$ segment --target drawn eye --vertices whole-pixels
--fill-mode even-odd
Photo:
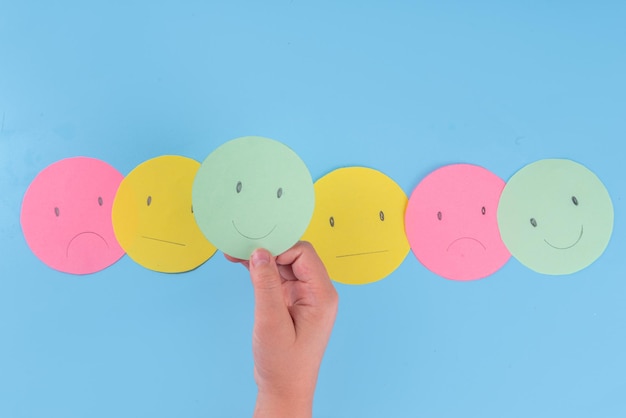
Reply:
[[[572,196],[571,199],[574,205],[577,206],[578,206],[579,203],[577,198],[575,197],[577,196]]]
[[[331,216],[329,219],[330,226],[333,227],[334,227],[335,224],[334,217]]]
[[[236,192],[239,193],[241,192],[242,188],[242,182],[240,181],[238,181],[236,187]]]
[[[533,227],[537,227],[537,220],[536,222],[535,218],[531,218],[530,221],[530,222]]]
[[[482,216],[483,215],[487,214],[486,213],[486,208],[483,206],[481,209]]]
[[[152,197],[150,196],[148,196],[147,199],[147,206],[150,206],[152,201]]]
[[[191,209],[191,213],[193,214],[194,213],[193,206],[192,204]]]
[[[282,188],[278,188],[277,193],[277,198],[281,198],[282,194],[283,194],[283,190]]]
[[[58,217],[60,216],[60,211],[58,207],[56,207],[54,208],[54,212],[57,218]]]
[[[442,218],[442,213],[440,210],[437,214],[437,216],[438,220],[440,220],[441,222]]]
[[[385,218],[384,213],[385,212],[381,211],[379,213],[379,217],[381,221],[384,221]]]
[[[99,206],[103,206],[103,201],[102,197],[98,197],[98,202]]]

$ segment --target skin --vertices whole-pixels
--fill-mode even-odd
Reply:
[[[258,394],[254,414],[254,418],[311,418],[313,399],[320,366],[328,343],[337,313],[338,296],[322,262],[309,242],[300,242],[276,257],[263,248],[255,250],[248,261],[225,255],[228,260],[244,265],[249,271],[255,297],[253,340],[254,374],[258,389]]]

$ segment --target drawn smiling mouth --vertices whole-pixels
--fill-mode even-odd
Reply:
[[[104,237],[97,233],[92,231],[87,231],[76,234],[71,240],[70,240],[66,248],[66,257],[70,258],[69,257],[69,250],[72,243],[75,239],[83,235],[88,234],[94,235],[98,237],[104,242],[108,249],[109,247],[108,243],[104,238]]]
[[[348,257],[365,255],[381,253],[390,251],[388,250],[380,250],[376,251],[364,252],[351,254],[339,255],[335,257],[337,258],[341,258]]]
[[[142,236],[142,238],[143,238],[160,242],[176,245],[181,246],[186,246],[186,244],[170,241],[152,237],[146,236]]]
[[[451,242],[448,246],[446,251],[449,251],[452,246],[456,243],[462,240],[469,240],[477,242],[484,250],[486,250],[486,246],[480,241],[479,240],[472,237],[460,237]]]
[[[581,240],[583,233],[583,225],[581,225],[580,230],[579,236],[578,237],[574,243],[568,246],[564,247],[559,247],[554,245],[549,242],[544,238],[544,240],[546,243],[547,244],[553,248],[560,250],[563,250],[568,249],[573,247]]]
[[[275,229],[277,225],[275,225],[271,228],[269,232],[268,232],[264,235],[257,237],[250,236],[243,233],[238,229],[234,221],[235,220],[232,220],[232,224],[236,231],[242,236],[248,239],[255,240],[263,239],[264,238],[270,235]]]

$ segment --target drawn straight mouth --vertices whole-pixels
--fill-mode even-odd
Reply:
[[[460,237],[451,242],[447,248],[446,252],[447,251],[449,251],[452,246],[456,243],[461,240],[471,240],[476,242],[481,246],[482,246],[484,250],[486,250],[486,246],[480,241],[479,240],[472,237]]]
[[[148,239],[160,242],[176,245],[181,246],[186,246],[186,244],[170,241],[152,237],[146,236],[142,236],[142,238]]]
[[[341,258],[348,257],[365,255],[381,253],[390,251],[388,250],[380,250],[376,251],[364,252],[351,254],[339,255],[335,257],[337,258]]]
[[[568,246],[564,247],[559,247],[554,245],[549,242],[544,238],[544,241],[550,246],[556,249],[563,250],[568,249],[573,247],[581,240],[583,233],[583,225],[581,225],[580,230],[579,236],[578,237],[574,243]]]
[[[92,234],[98,237],[104,242],[108,249],[108,247],[109,247],[107,242],[104,238],[104,237],[99,234],[95,232],[90,231],[86,231],[78,234],[73,237],[69,242],[66,248],[66,257],[69,257],[69,249],[73,241],[77,238],[82,235],[88,234]]]
[[[270,235],[275,229],[277,225],[275,225],[271,228],[269,232],[268,232],[264,235],[257,237],[253,237],[245,234],[240,231],[237,227],[233,219],[232,222],[233,226],[239,234],[246,238],[253,240],[258,240],[266,237]]]

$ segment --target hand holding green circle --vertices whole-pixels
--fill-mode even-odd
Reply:
[[[507,183],[502,193],[498,208],[498,221],[501,237],[512,255],[529,268],[543,274],[560,275],[573,273],[586,267],[596,260],[606,248],[612,234],[614,213],[612,203],[608,192],[598,177],[584,166],[570,160],[560,159],[545,159],[527,165],[512,176]]]
[[[256,248],[264,248],[276,255],[286,250],[298,241],[306,229],[312,216],[315,202],[313,183],[309,170],[296,153],[282,143],[267,138],[251,136],[234,139],[220,146],[205,159],[196,175],[192,190],[192,201],[197,224],[208,240],[219,249],[230,256],[247,260]]]

